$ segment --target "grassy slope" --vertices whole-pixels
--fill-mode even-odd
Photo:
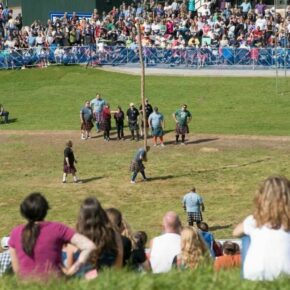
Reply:
[[[182,103],[187,103],[193,115],[192,129],[194,132],[236,134],[287,135],[290,130],[290,124],[288,118],[290,111],[290,99],[288,95],[275,95],[275,79],[267,78],[234,78],[174,77],[162,76],[160,77],[147,77],[146,93],[150,98],[153,105],[158,105],[166,117],[169,129],[173,129],[173,123],[171,115]],[[46,70],[0,71],[1,94],[0,102],[4,104],[11,113],[11,117],[17,118],[18,122],[11,124],[8,129],[75,129],[79,127],[79,121],[78,112],[85,99],[91,99],[97,91],[102,93],[104,98],[108,100],[113,108],[120,104],[126,109],[130,101],[139,102],[139,78],[135,76],[116,74],[78,67],[54,67]],[[286,82],[281,80],[278,82],[280,90],[287,91]],[[8,128],[1,126],[0,130]]]

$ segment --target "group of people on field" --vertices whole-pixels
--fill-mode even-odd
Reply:
[[[60,277],[64,275],[88,279],[93,279],[102,274],[104,268],[118,269],[124,267],[138,272],[151,271],[155,273],[165,273],[174,268],[184,271],[195,269],[204,265],[212,267],[216,270],[240,267],[244,278],[251,280],[274,280],[283,275],[290,275],[290,181],[284,176],[273,176],[267,178],[262,184],[255,197],[253,214],[248,216],[242,223],[236,226],[233,232],[233,237],[242,237],[242,256],[238,244],[232,241],[225,241],[221,247],[215,240],[206,223],[202,222],[202,214],[197,212],[204,210],[203,200],[193,187],[191,191],[184,196],[182,203],[188,213],[188,226],[184,226],[176,212],[170,211],[165,214],[162,219],[162,233],[154,238],[147,245],[147,234],[143,231],[133,232],[120,211],[115,208],[104,209],[96,197],[89,197],[84,199],[80,206],[75,228],[71,228],[59,222],[46,221],[46,216],[50,207],[46,198],[40,193],[33,193],[27,196],[20,204],[20,213],[27,220],[26,224],[16,226],[11,232],[9,237],[2,239],[1,246],[6,250],[0,254],[0,275],[11,270],[21,279],[35,279],[40,280]]]
[[[135,105],[131,101],[125,115],[125,113],[119,105],[115,111],[110,109],[109,103],[104,100],[98,92],[95,98],[90,101],[86,101],[80,112],[81,130],[81,139],[84,140],[91,138],[91,132],[95,122],[96,133],[103,131],[103,136],[105,141],[110,141],[110,132],[112,128],[111,121],[112,117],[114,118],[116,126],[118,140],[125,140],[124,130],[125,118],[127,121],[131,136],[131,140],[139,141],[141,137],[145,135],[144,128],[145,127],[146,133],[148,136],[148,130],[150,127],[153,140],[153,146],[157,146],[159,137],[161,147],[165,147],[163,138],[165,126],[164,114],[160,113],[158,107],[152,107],[147,97],[145,100],[145,106],[144,110],[145,116],[145,126],[144,127],[143,108],[141,104],[138,110]],[[188,125],[192,118],[191,114],[187,109],[187,105],[183,104],[182,107],[173,114],[174,121],[176,122],[176,144],[178,144],[180,134],[181,136],[181,144],[185,145],[185,135],[189,133],[189,129]]]

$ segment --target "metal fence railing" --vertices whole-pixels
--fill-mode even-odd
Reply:
[[[211,67],[216,67],[227,68],[236,67],[241,68],[245,67],[258,68],[290,68],[290,49],[284,48],[278,48],[274,49],[270,48],[231,48],[227,47],[221,48],[212,48],[208,47],[202,48],[167,49],[147,47],[144,47],[143,50],[144,61],[146,66],[157,67],[186,67],[190,68]],[[139,57],[138,50],[119,46],[106,46],[100,50],[93,46],[84,46],[62,47],[52,46],[48,48],[37,47],[26,49],[17,49],[0,51],[0,69],[6,69],[37,66],[45,66],[49,64],[60,64],[64,65],[77,64],[100,65],[112,65],[116,66],[123,65],[138,65],[139,61]]]

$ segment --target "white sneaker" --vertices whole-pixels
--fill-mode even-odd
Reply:
[[[132,180],[130,182],[131,184],[135,184],[137,182]]]
[[[83,134],[81,137],[81,140],[86,140],[86,139]]]
[[[181,145],[186,145],[185,142],[182,142]]]
[[[156,144],[152,145],[155,147],[158,145]]]
[[[161,142],[161,147],[165,147],[166,146],[162,143]]]

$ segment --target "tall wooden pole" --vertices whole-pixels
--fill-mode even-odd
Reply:
[[[138,39],[139,56],[141,68],[141,102],[142,106],[143,122],[144,149],[146,150],[147,144],[147,129],[145,109],[145,68],[143,59],[142,44],[141,33],[141,29],[139,20],[137,21]]]

